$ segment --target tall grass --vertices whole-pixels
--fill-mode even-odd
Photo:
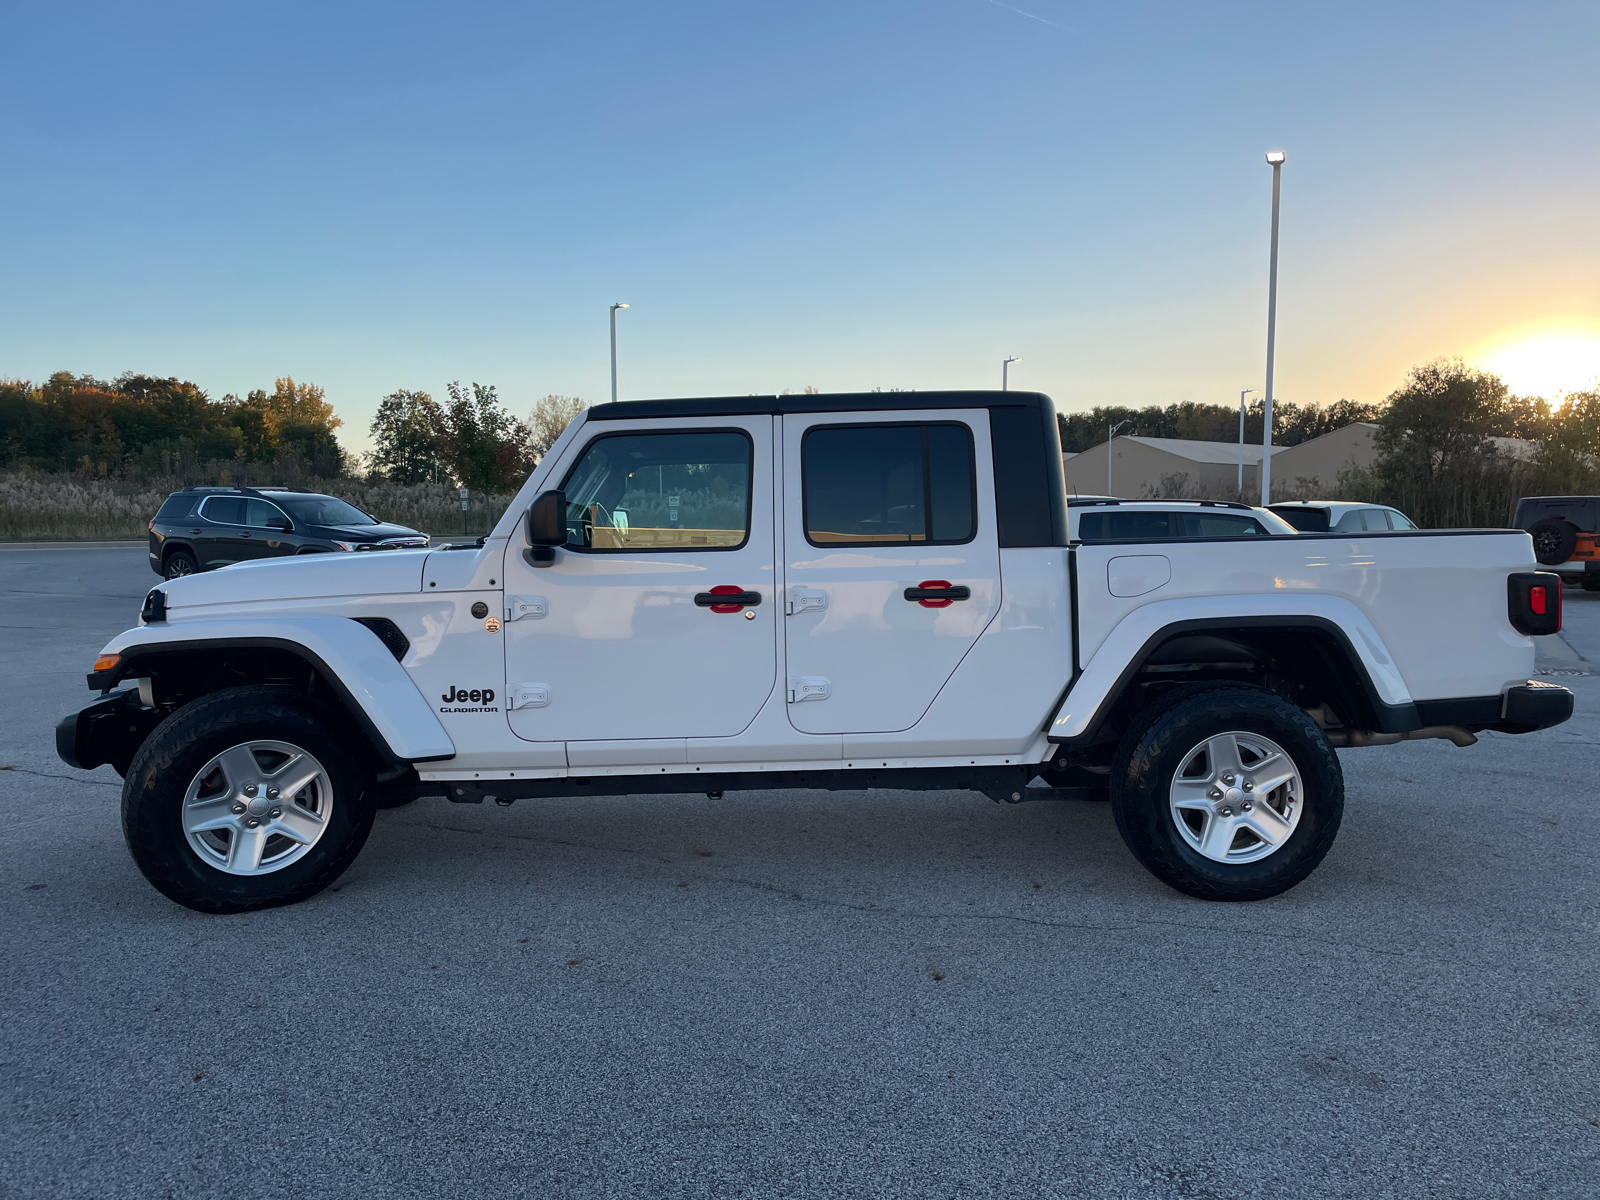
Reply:
[[[183,486],[177,479],[136,481],[87,479],[71,475],[20,471],[0,474],[0,541],[61,540],[129,540],[147,537],[148,523],[169,493]],[[338,496],[378,518],[438,536],[479,536],[487,533],[509,505],[512,496],[472,496],[470,510],[464,514],[455,489],[436,484],[405,485],[347,478],[332,480],[304,480],[305,489]]]

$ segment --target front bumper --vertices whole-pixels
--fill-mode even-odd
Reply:
[[[129,689],[107,696],[60,720],[56,726],[56,745],[58,757],[69,766],[87,771],[108,763],[121,775],[125,775],[133,756],[162,718],[162,714],[141,704],[137,690]]]

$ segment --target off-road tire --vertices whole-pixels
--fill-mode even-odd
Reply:
[[[1537,561],[1542,565],[1557,566],[1569,561],[1577,545],[1578,533],[1576,526],[1559,517],[1547,517],[1532,524],[1528,530],[1533,542]]]
[[[190,550],[178,549],[169,553],[163,563],[163,579],[170,580],[198,573],[200,569],[198,562]]]
[[[178,904],[205,913],[233,913],[295,903],[316,894],[339,878],[359,853],[373,825],[375,793],[371,766],[345,749],[351,740],[348,720],[343,713],[285,687],[247,686],[211,693],[186,704],[158,726],[133,758],[123,786],[122,821],[125,840],[137,866],[152,885]],[[259,875],[233,875],[208,864],[192,849],[182,825],[182,808],[189,784],[204,765],[227,748],[255,740],[276,740],[304,748],[323,765],[334,790],[328,826],[308,852],[282,869]]]
[[[1112,813],[1125,843],[1137,859],[1158,878],[1180,892],[1206,900],[1243,901],[1268,898],[1293,888],[1315,869],[1330,849],[1342,819],[1344,797],[1342,771],[1336,754],[1317,724],[1301,709],[1262,688],[1227,686],[1186,689],[1143,712],[1121,739],[1112,770]],[[1178,832],[1169,802],[1169,789],[1185,755],[1207,738],[1226,732],[1256,733],[1277,742],[1294,762],[1304,788],[1298,822],[1290,838],[1271,855],[1250,863],[1225,863],[1198,854]]]

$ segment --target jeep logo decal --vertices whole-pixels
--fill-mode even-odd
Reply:
[[[440,708],[440,712],[453,713],[478,712],[495,712],[499,710],[492,706],[496,696],[495,691],[487,688],[477,689],[469,689],[453,686],[448,692],[440,697],[445,706]]]

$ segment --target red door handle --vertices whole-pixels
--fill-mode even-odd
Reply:
[[[694,601],[697,606],[709,608],[713,613],[736,613],[746,606],[755,607],[761,603],[760,592],[748,591],[736,585],[718,585],[707,592],[695,594]]]
[[[903,595],[906,600],[916,602],[927,608],[944,608],[958,600],[964,601],[970,599],[970,588],[964,585],[951,585],[947,580],[925,580],[915,587],[905,589]]]

